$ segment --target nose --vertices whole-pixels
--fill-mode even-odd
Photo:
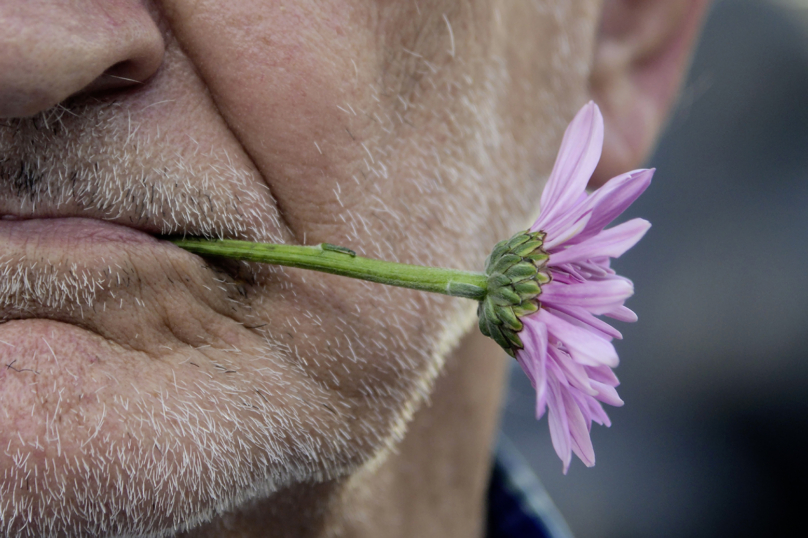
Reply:
[[[73,0],[66,2],[59,0],[1,0],[0,5],[0,118],[29,116],[49,108],[72,96],[125,88],[141,84],[156,72],[163,60],[164,40],[144,0]]]

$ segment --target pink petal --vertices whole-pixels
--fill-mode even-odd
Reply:
[[[588,204],[592,205],[592,215],[583,231],[575,237],[575,242],[580,242],[596,235],[621,214],[644,192],[650,184],[656,169],[643,169],[633,171],[623,175],[613,178],[591,195]]]
[[[557,454],[562,461],[564,474],[566,474],[571,461],[571,439],[567,415],[563,399],[561,395],[561,389],[555,379],[550,379],[548,382],[548,420],[552,443]]]
[[[546,223],[542,231],[546,232],[545,249],[549,250],[565,244],[579,243],[598,234],[604,227],[625,211],[649,185],[654,171],[644,169],[627,173],[613,178],[602,187],[589,196],[584,195],[584,200],[576,204],[568,211],[554,220]]]
[[[612,369],[607,366],[600,366],[596,367],[586,367],[589,376],[591,380],[609,385],[615,387],[619,385],[619,381]]]
[[[581,262],[577,262],[575,264],[580,272],[587,276],[585,278],[605,277],[616,274],[614,270],[610,268],[610,258],[607,256],[600,256]]]
[[[615,407],[619,407],[624,405],[623,400],[619,397],[615,388],[611,386],[595,381],[591,381],[590,384],[598,392],[596,398],[602,402]]]
[[[546,326],[552,342],[553,338],[563,343],[575,361],[585,366],[595,366],[606,365],[612,367],[617,367],[619,361],[616,351],[610,342],[585,329],[572,324],[550,313],[545,309],[541,309],[536,315]]]
[[[604,338],[611,338],[622,339],[622,334],[616,329],[607,323],[593,315],[584,308],[566,305],[553,305],[550,309],[553,314],[558,315],[560,314],[568,316],[567,320],[573,319],[602,333]]]
[[[549,262],[550,266],[589,260],[593,258],[607,256],[616,258],[632,247],[640,240],[650,227],[650,223],[646,220],[637,218],[601,232],[597,235],[583,242],[571,246],[563,250],[551,253]]]
[[[533,316],[527,316],[522,319],[524,327],[520,335],[525,348],[516,352],[517,361],[528,376],[536,392],[536,413],[537,419],[543,416],[546,406],[546,397],[547,377],[546,368],[548,339],[546,326]]]
[[[579,404],[570,392],[562,391],[562,395],[566,409],[573,450],[587,467],[592,467],[595,463],[595,455],[589,432],[588,420],[585,417]],[[585,402],[582,404],[587,407]]]
[[[591,280],[580,283],[568,285],[552,282],[542,287],[541,302],[551,306],[560,305],[566,305],[582,307],[594,314],[603,314],[613,310],[624,303],[626,299],[633,295],[634,288],[630,280],[620,277],[603,280]]]
[[[596,167],[601,155],[604,129],[602,116],[596,104],[590,101],[577,114],[568,127],[563,138],[555,164],[541,198],[541,214],[531,230],[536,231],[563,214],[574,205],[584,191],[589,180]]]
[[[548,234],[543,246],[545,250],[549,251],[571,241],[579,235],[587,226],[592,214],[590,210],[580,211],[574,210],[567,214],[570,218],[563,218],[556,222],[551,223],[543,230]]]
[[[589,398],[587,402],[589,415],[590,419],[595,422],[609,427],[611,426],[611,422],[608,416],[599,402],[593,398]]]
[[[552,267],[551,270],[553,283],[554,282],[571,285],[573,284],[585,282],[587,280],[585,276],[581,274],[580,267],[569,264],[565,264]]]
[[[609,312],[606,312],[605,315],[619,321],[628,322],[636,322],[638,319],[637,315],[633,311],[628,308],[624,306],[620,306]]]
[[[589,378],[587,373],[585,367],[573,361],[567,354],[560,350],[551,347],[548,351],[549,357],[553,360],[554,364],[557,368],[558,376],[566,381],[567,385],[591,396],[595,396],[599,393],[591,387]]]

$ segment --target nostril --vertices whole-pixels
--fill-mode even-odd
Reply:
[[[109,77],[113,79],[121,80],[125,83],[134,83],[141,84],[143,81],[131,78],[138,70],[134,61],[126,60],[117,63],[105,71],[102,76]]]
[[[0,34],[0,118],[30,116],[47,109],[69,98],[99,92],[139,87],[150,79],[162,63],[165,48],[162,34],[148,8],[149,3],[141,0],[123,0],[119,2],[23,2],[12,9],[11,24],[5,18],[5,0],[0,0],[0,20],[4,29]]]
[[[90,84],[81,90],[78,94],[88,94],[113,90],[142,85],[145,81],[138,78],[144,76],[143,69],[138,66],[138,62],[131,60],[126,60],[117,63],[107,69]],[[151,74],[146,73],[146,78]]]

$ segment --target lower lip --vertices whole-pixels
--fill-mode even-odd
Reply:
[[[0,220],[0,249],[7,253],[10,247],[25,246],[34,240],[38,246],[50,243],[57,247],[69,249],[79,244],[96,243],[108,243],[112,242],[124,244],[158,242],[154,237],[138,230],[114,223],[94,219],[80,218],[18,219],[5,215]]]

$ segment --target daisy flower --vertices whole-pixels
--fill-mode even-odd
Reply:
[[[581,109],[566,130],[557,159],[541,199],[539,216],[530,229],[498,244],[487,261],[488,294],[479,306],[480,330],[495,340],[517,360],[536,390],[536,415],[539,419],[547,412],[552,441],[566,474],[573,452],[588,466],[594,465],[595,457],[590,435],[592,422],[611,425],[601,403],[620,407],[623,403],[615,389],[619,382],[612,369],[619,364],[612,340],[622,335],[598,316],[604,316],[626,322],[636,321],[637,316],[623,304],[633,293],[633,283],[610,269],[610,258],[617,258],[637,243],[651,225],[644,219],[634,219],[610,228],[604,228],[625,210],[650,184],[654,170],[638,170],[615,177],[589,195],[585,189],[601,155],[604,134],[603,119],[597,106],[591,101]]]
[[[636,315],[623,304],[634,291],[631,281],[615,274],[608,263],[636,244],[650,226],[648,222],[638,218],[605,230],[605,226],[622,213],[649,185],[654,170],[637,170],[614,178],[590,195],[585,190],[602,152],[603,120],[598,107],[591,101],[576,115],[564,136],[557,159],[541,199],[539,217],[531,228],[497,244],[486,263],[485,273],[403,264],[357,256],[353,250],[326,243],[314,246],[255,243],[236,240],[214,240],[202,238],[168,238],[176,246],[201,255],[224,257],[315,270],[384,284],[478,300],[479,329],[516,358],[536,389],[536,413],[539,418],[548,412],[552,442],[567,472],[573,452],[588,466],[594,465],[594,452],[589,434],[593,422],[611,425],[601,404],[623,405],[615,390],[618,381],[612,370],[619,362],[611,340],[622,335],[597,315],[629,322],[636,321]]]

